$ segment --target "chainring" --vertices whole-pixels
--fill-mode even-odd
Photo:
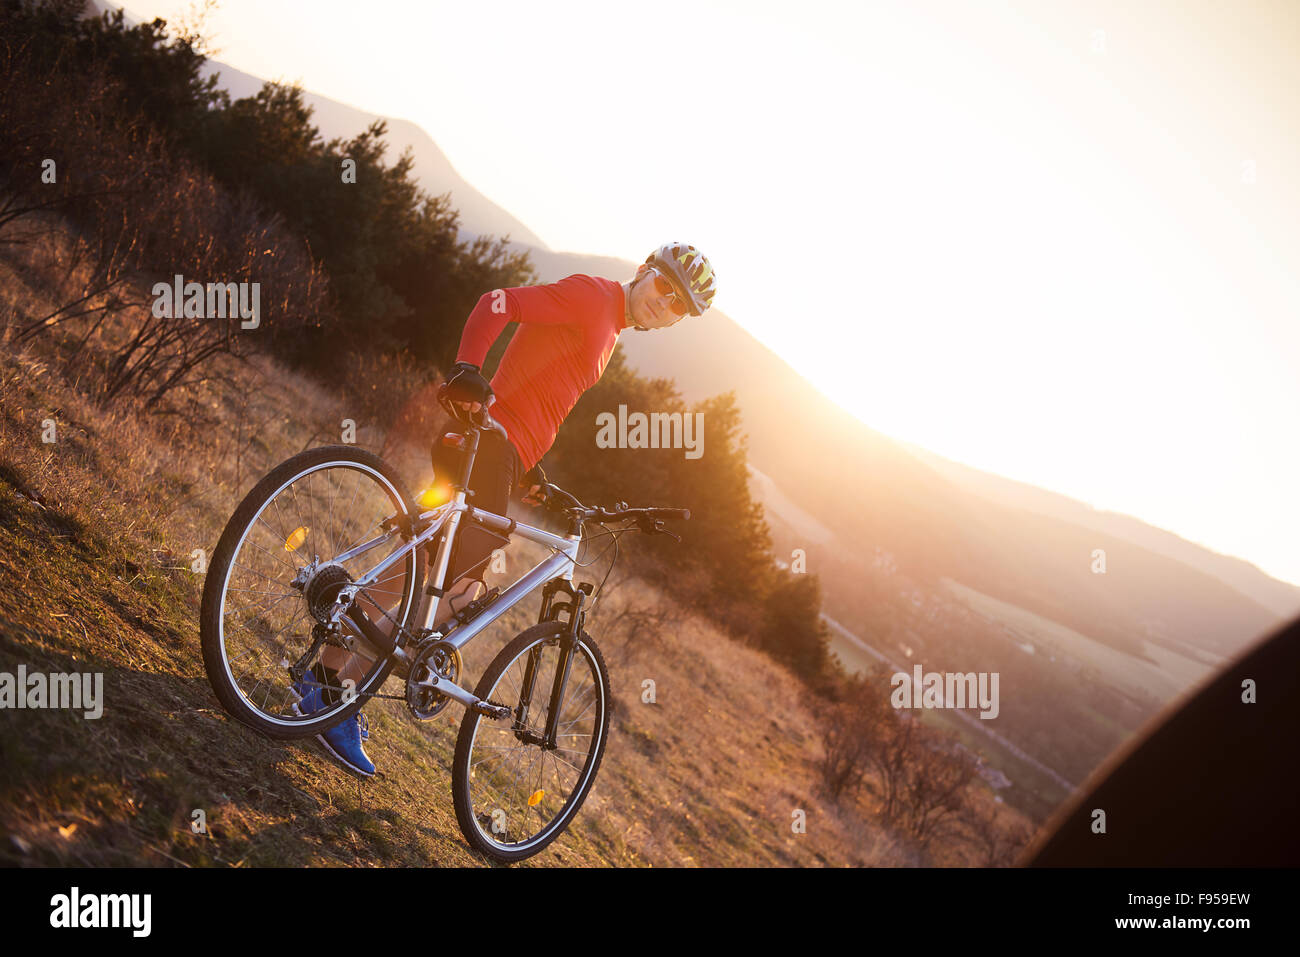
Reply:
[[[463,663],[459,650],[439,640],[418,651],[411,665],[406,684],[406,703],[412,715],[419,720],[429,720],[439,715],[453,699],[435,690],[418,685],[433,673],[440,679],[458,683],[463,670]]]

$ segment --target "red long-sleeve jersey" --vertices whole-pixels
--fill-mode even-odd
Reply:
[[[508,322],[520,323],[490,383],[497,398],[490,412],[507,430],[525,471],[531,468],[553,444],[559,427],[582,393],[600,378],[614,350],[619,332],[627,327],[625,299],[620,282],[578,273],[552,284],[506,288],[484,294],[468,317],[456,359],[481,367],[489,350]]]

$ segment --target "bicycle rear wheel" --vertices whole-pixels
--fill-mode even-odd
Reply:
[[[574,642],[564,695],[559,702],[556,745],[552,750],[537,741],[545,732],[566,625],[545,621],[521,633],[496,656],[474,690],[477,697],[511,707],[511,718],[495,719],[468,710],[460,728],[453,765],[453,800],[460,828],[471,845],[496,860],[512,863],[534,855],[558,837],[575,817],[593,784],[606,745],[612,700],[606,666],[595,642],[585,632]]]
[[[302,684],[296,689],[290,667],[308,667],[320,661],[316,611],[330,603],[339,586],[357,580],[403,544],[399,535],[353,558],[338,561],[351,548],[381,535],[384,521],[415,513],[394,471],[376,455],[350,446],[328,446],[307,450],[279,465],[256,485],[239,505],[220,538],[206,574],[200,617],[203,660],[214,693],[232,716],[272,737],[290,739],[318,733],[353,715],[383,684],[393,664],[390,656],[378,655],[355,686],[334,688],[313,696],[308,713],[302,713]],[[409,553],[356,595],[354,606],[390,636],[413,621],[425,572],[424,548]],[[344,620],[347,637],[357,639],[360,634]]]

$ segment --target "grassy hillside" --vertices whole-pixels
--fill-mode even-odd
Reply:
[[[103,717],[92,721],[65,711],[0,710],[0,863],[94,865],[470,865],[483,863],[461,839],[449,798],[452,720],[416,723],[396,700],[370,704],[371,754],[383,775],[360,783],[325,758],[314,743],[272,743],[226,717],[209,690],[199,655],[197,616],[202,577],[189,569],[195,548],[210,552],[236,502],[266,469],[308,445],[337,441],[342,418],[358,418],[358,444],[379,449],[385,438],[325,389],[259,356],[242,363],[223,356],[193,385],[173,392],[147,417],[125,404],[103,409],[84,397],[100,349],[129,327],[120,315],[77,348],[77,329],[0,358],[0,671],[103,672],[105,701]],[[765,656],[698,620],[673,615],[671,597],[618,575],[589,626],[608,657],[616,700],[610,745],[593,793],[570,831],[529,865],[848,865],[969,864],[981,859],[974,843],[942,841],[923,853],[875,823],[871,791],[837,805],[819,791],[820,719],[800,682]],[[37,247],[0,259],[0,316],[36,311],[58,272]],[[477,641],[466,663],[472,677],[536,609],[527,603]],[[981,791],[973,797],[992,822],[986,834],[1025,827],[1026,820]],[[644,678],[656,681],[657,703],[639,700]],[[791,832],[796,808],[807,812],[807,833]],[[208,834],[191,832],[194,810],[205,812]],[[512,548],[509,567],[517,572],[527,558]],[[43,442],[44,421],[56,424],[55,442]]]

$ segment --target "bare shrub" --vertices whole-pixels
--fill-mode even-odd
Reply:
[[[241,334],[239,313],[222,318],[185,315],[176,302],[173,317],[155,314],[150,287],[181,274],[187,282],[258,283],[262,336],[271,341],[317,323],[327,304],[324,276],[302,241],[248,197],[225,189],[170,147],[144,116],[124,106],[122,90],[101,65],[69,62],[72,58],[41,59],[23,41],[0,46],[0,243],[21,246],[65,219],[78,229],[52,308],[13,318],[6,333],[16,345],[76,319],[87,324],[82,343],[109,321],[127,329],[115,338],[98,387],[101,401],[139,396],[149,408],[217,352],[240,353],[249,336]]]
[[[909,714],[897,712],[889,703],[888,674],[879,666],[869,674],[842,680],[827,692],[827,699],[837,702],[829,707],[822,725],[823,754],[819,763],[822,785],[836,799],[852,794],[865,784],[868,772],[875,778],[871,789],[879,801],[881,819],[909,836],[922,848],[954,827],[967,802],[967,787],[976,771],[974,762],[952,747],[953,743]]]
[[[866,676],[856,676],[842,679],[838,687],[828,688],[828,699],[836,701],[824,713],[821,736],[823,747],[819,768],[822,786],[830,797],[838,799],[852,795],[863,785],[865,776],[880,748],[882,737],[888,736],[892,730],[888,724],[894,720],[878,687],[883,675],[874,673]]]
[[[862,719],[860,710],[851,705],[840,704],[834,707],[822,731],[823,755],[820,765],[822,783],[828,795],[834,799],[855,792],[861,785],[867,769],[866,760],[870,751],[870,734],[872,730]]]
[[[956,814],[963,838],[976,850],[981,866],[994,867],[1008,867],[1014,864],[1020,852],[1028,843],[1032,836],[1030,830],[1021,824],[1008,822],[1010,815],[1002,812],[996,802],[971,800]]]
[[[918,727],[914,736],[915,745],[911,750],[911,760],[905,764],[904,783],[901,792],[901,825],[923,847],[950,828],[955,818],[965,808],[967,787],[975,773],[974,761],[954,749],[930,729]],[[911,719],[906,723],[919,726],[919,720]]]

